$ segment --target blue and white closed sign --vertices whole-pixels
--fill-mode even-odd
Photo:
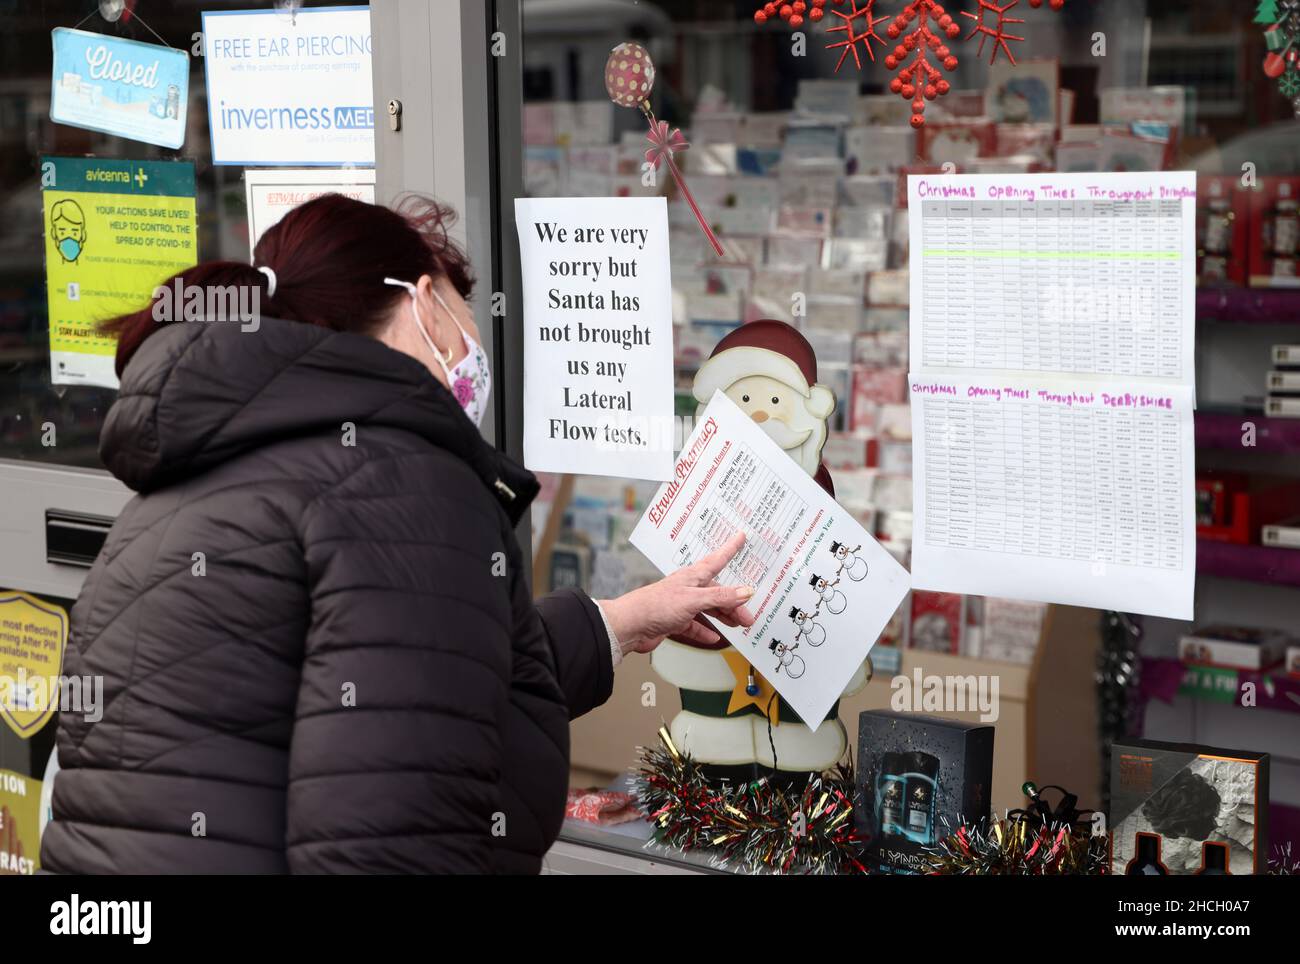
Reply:
[[[93,130],[177,150],[184,143],[190,59],[187,51],[69,28],[57,28],[52,31],[53,61],[50,117],[56,123]]]
[[[284,165],[374,165],[374,117],[371,69],[371,38],[368,6],[299,9],[292,17],[279,9],[203,12],[203,44],[213,162],[220,165],[261,166]]]

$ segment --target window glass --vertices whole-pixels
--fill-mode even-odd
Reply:
[[[203,62],[198,41],[203,11],[266,8],[290,21],[290,4],[234,2],[108,2],[98,5],[92,0],[44,0],[41,4],[7,0],[0,4],[0,48],[0,188],[4,204],[0,225],[0,457],[99,468],[97,445],[102,422],[117,393],[114,389],[52,383],[46,284],[45,234],[40,156],[143,160],[187,159],[194,163],[199,260],[247,259],[250,254],[242,167],[212,165]],[[81,30],[152,44],[166,44],[189,52],[189,93],[183,145],[176,151],[50,120],[53,54],[51,30],[74,26]],[[114,23],[100,15],[98,7],[122,11]],[[361,5],[354,0],[313,3],[316,7]],[[140,291],[142,305],[151,292]]]
[[[911,418],[908,403],[908,229],[905,174],[944,170],[978,173],[1122,170],[1195,170],[1198,175],[1198,471],[1278,471],[1277,452],[1295,453],[1296,437],[1273,418],[1273,453],[1237,445],[1243,416],[1261,419],[1271,344],[1300,341],[1295,208],[1300,189],[1300,75],[1282,50],[1281,79],[1266,25],[1252,22],[1255,5],[1142,0],[1129,3],[1016,4],[1005,49],[994,34],[971,34],[973,1],[948,4],[962,34],[946,42],[959,61],[924,102],[924,126],[912,125],[912,101],[889,89],[899,67],[886,62],[895,45],[884,33],[905,0],[875,0],[882,41],[843,46],[845,15],[870,4],[799,4],[807,21],[797,33],[778,16],[756,23],[760,2],[558,3],[524,0],[523,145],[524,192],[531,196],[667,196],[670,221],[677,414],[695,415],[692,378],[720,338],[745,322],[770,317],[795,324],[817,352],[818,378],[838,396],[824,453],[839,501],[907,565],[911,530]],[[659,576],[627,539],[656,484],[626,479],[549,476],[534,510],[535,590],[581,585],[598,598],[626,592]],[[1048,611],[980,598],[913,593],[878,646],[877,666],[897,666],[930,651],[1036,682]],[[683,704],[677,690],[637,656],[620,668],[611,704],[574,725],[574,784],[610,787]],[[1284,625],[1295,604],[1296,566],[1218,543],[1204,530],[1196,612],[1236,623]],[[604,66],[610,49],[625,40],[643,44],[658,68],[649,102],[656,117],[681,128],[690,146],[676,160],[726,253],[716,257],[671,178],[643,179],[646,123],[640,111],[613,106],[605,93]],[[1003,722],[994,805],[1020,805],[1019,782],[1030,775],[1032,746],[1016,723]],[[571,837],[639,847],[649,827],[569,821]],[[840,712],[851,746],[862,707],[888,705],[888,668]],[[1148,618],[1145,648],[1151,658],[1176,657],[1177,639],[1189,624]],[[1075,665],[1065,698],[1095,714],[1091,668],[1087,659]],[[1100,613],[1081,610],[1078,645],[1095,647]],[[1146,735],[1176,740],[1180,724],[1155,722]],[[1085,739],[1096,754],[1095,717],[1085,716]],[[1084,789],[1096,799],[1095,756]]]

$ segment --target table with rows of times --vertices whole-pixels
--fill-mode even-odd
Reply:
[[[707,502],[695,508],[695,516],[680,536],[679,565],[687,565],[724,544],[736,531],[745,530],[747,537],[746,543],[716,580],[723,585],[758,585],[777,562],[777,552],[807,512],[807,504],[788,489],[772,469],[758,459],[747,445],[737,442],[720,469],[724,477]]]
[[[1184,379],[1185,347],[1181,342],[1182,316],[1192,306],[1184,304],[1183,203],[1174,199],[1040,201],[929,199],[922,201],[921,363],[925,368],[1022,370],[1032,372],[1093,373]]]
[[[1132,410],[933,397],[918,399],[926,437],[924,538],[930,545],[1163,569],[1180,569],[1184,563],[1179,418],[1169,410]]]

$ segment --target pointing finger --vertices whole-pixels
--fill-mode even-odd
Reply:
[[[744,546],[746,537],[743,531],[739,531],[718,549],[702,558],[698,564],[700,574],[703,582],[707,583],[713,580],[740,550]]]

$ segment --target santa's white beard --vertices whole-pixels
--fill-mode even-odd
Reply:
[[[771,418],[759,424],[763,431],[795,460],[810,476],[816,473],[820,463],[820,455],[827,433],[826,422],[809,416],[804,416],[800,424],[793,426],[783,421]]]

